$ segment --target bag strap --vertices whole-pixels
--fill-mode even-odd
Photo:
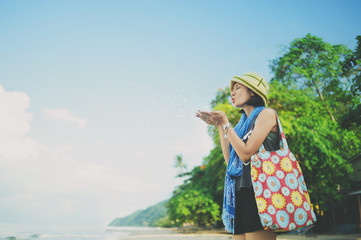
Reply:
[[[274,113],[275,112],[277,120],[277,123],[279,128],[280,144],[280,148],[281,150],[290,148],[288,146],[287,140],[286,140],[284,132],[279,118],[277,112],[273,109]],[[263,143],[262,144],[259,150],[265,149]],[[255,124],[257,123],[257,121],[261,114],[261,111],[260,113],[257,117]]]
[[[274,111],[276,115],[278,125],[279,129],[280,137],[280,142],[281,150],[282,148],[287,149],[289,148],[288,145],[283,129],[277,113],[275,110]]]

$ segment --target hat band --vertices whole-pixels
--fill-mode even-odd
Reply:
[[[256,85],[259,86],[261,83],[267,90],[267,88],[263,82],[264,78],[263,78],[260,80],[252,75],[247,74],[243,74],[244,76],[248,76],[253,78],[259,81],[260,82]]]
[[[255,86],[249,84],[248,82],[241,78],[237,76],[234,76],[234,78],[235,78],[242,81],[242,83],[243,83],[253,90],[254,91],[259,95],[262,97],[266,100],[268,99],[267,96],[258,89],[254,87]]]

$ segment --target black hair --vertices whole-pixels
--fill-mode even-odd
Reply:
[[[249,91],[254,94],[254,95],[250,97],[250,99],[244,104],[256,107],[259,106],[265,106],[265,104],[262,98],[252,90],[248,88]]]

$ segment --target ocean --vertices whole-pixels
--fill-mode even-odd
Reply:
[[[141,227],[121,227],[91,226],[55,226],[33,225],[14,224],[0,223],[0,240],[35,240],[39,239],[50,240],[116,240],[122,237],[136,235],[144,233],[148,233],[155,234],[159,233],[164,232],[164,229],[159,228]]]

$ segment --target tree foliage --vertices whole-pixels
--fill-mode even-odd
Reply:
[[[332,45],[315,36],[309,34],[302,38],[298,38],[291,42],[289,47],[285,53],[279,58],[272,61],[271,68],[275,75],[274,79],[276,79],[287,86],[295,85],[299,89],[312,89],[327,111],[331,119],[335,121],[338,109],[345,107],[345,103],[349,103],[352,97],[345,91],[349,85],[345,82],[339,80],[342,73],[343,60],[350,54],[350,50],[346,47],[342,45]]]
[[[184,223],[186,223],[194,225],[205,226],[210,224],[214,224],[219,217],[219,206],[214,202],[210,196],[201,192],[194,190],[187,190],[179,192],[172,197],[169,202],[167,206],[169,207],[169,217],[172,222],[176,225],[181,225]]]
[[[350,85],[350,93],[353,97],[353,101],[350,103],[349,110],[341,117],[340,122],[342,127],[349,129],[355,129],[355,130],[361,126],[361,35],[356,37],[357,41],[357,46],[353,53],[346,58],[342,67],[343,72],[343,76],[349,79]]]

